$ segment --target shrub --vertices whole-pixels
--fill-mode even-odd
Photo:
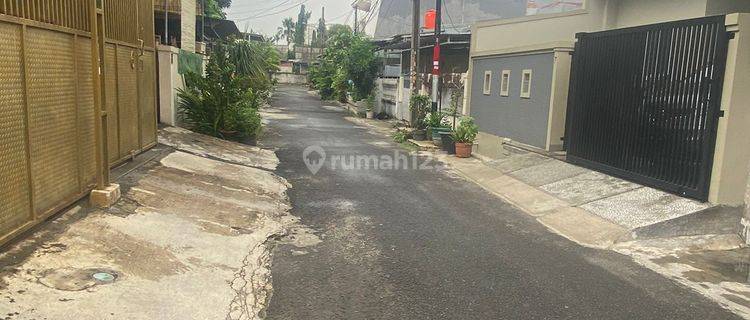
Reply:
[[[406,142],[408,137],[406,132],[401,131],[397,131],[392,135],[393,139],[395,142],[400,143]]]
[[[435,111],[430,113],[426,116],[425,121],[427,127],[438,128],[444,128],[449,126],[447,122],[446,121],[446,114],[442,112]]]
[[[374,52],[375,48],[366,37],[360,34],[354,34],[348,26],[335,25],[330,29],[325,51],[310,71],[310,79],[313,88],[317,90],[323,99],[336,99],[345,103],[350,93],[355,102],[367,97],[374,87],[378,68],[377,59]]]
[[[280,61],[278,52],[270,42],[264,42],[240,40],[226,44],[230,61],[235,67],[237,75],[242,76],[247,78],[247,85],[259,96],[263,99],[267,99],[274,85],[274,81],[272,80],[271,73],[279,70],[279,65]]]
[[[425,95],[413,95],[410,99],[410,103],[409,105],[413,115],[415,116],[412,122],[412,126],[417,129],[420,130],[426,129],[427,125],[425,119],[430,109],[430,105],[431,101],[429,96]]]
[[[178,91],[179,107],[189,128],[197,132],[227,139],[240,140],[253,139],[259,134],[261,127],[261,119],[258,110],[268,96],[272,87],[268,71],[274,67],[274,56],[269,56],[272,52],[245,42],[232,42],[215,45],[206,68],[206,77],[192,73],[186,74],[186,88]]]
[[[366,111],[370,112],[374,110],[376,97],[375,99],[375,93],[373,89],[373,92],[370,93],[365,100],[366,104]]]

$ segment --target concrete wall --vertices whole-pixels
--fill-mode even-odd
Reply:
[[[482,132],[501,137],[509,138],[519,142],[540,148],[546,148],[552,84],[552,77],[554,61],[554,56],[552,52],[523,55],[477,58],[473,60],[473,66],[474,74],[472,78],[475,88],[471,93],[471,116],[475,118]],[[531,98],[520,98],[521,82],[521,76],[524,69],[533,69],[531,93]],[[507,97],[500,96],[500,75],[503,70],[511,70],[509,93]],[[485,95],[483,91],[483,87],[485,71],[492,71],[491,94]]]
[[[303,74],[297,74],[289,72],[279,72],[273,74],[273,78],[277,80],[281,84],[307,84],[308,82],[307,75]]]
[[[472,43],[472,56],[493,53],[493,51],[507,51],[512,48],[519,49],[530,46],[562,41],[572,41],[577,32],[590,32],[706,16],[742,12],[750,12],[750,0],[588,0],[585,4],[585,9],[563,13],[520,17],[518,18],[478,22],[474,25]]]
[[[626,27],[692,18],[705,16],[706,12],[706,0],[620,0],[617,5],[616,27]]]
[[[613,16],[612,7],[607,0],[588,0],[585,9],[565,13],[531,16],[512,19],[480,22],[473,27],[471,56],[516,48],[522,48],[547,43],[566,41],[574,41],[576,33],[581,32],[600,31],[610,23],[608,17]]]
[[[385,112],[391,116],[395,115],[398,98],[398,94],[399,78],[378,78],[376,81],[377,95],[375,112]]]
[[[196,0],[181,0],[181,11],[182,9],[181,18],[181,49],[191,52],[195,52],[196,26]]]
[[[722,109],[725,114],[719,121],[713,171],[709,196],[709,201],[713,203],[738,206],[743,204],[747,188],[748,166],[750,159],[750,138],[747,134],[747,129],[750,125],[750,107],[748,103],[750,99],[750,67],[750,14],[736,14],[727,17],[728,31],[736,33],[734,39],[730,40],[722,98]]]
[[[158,45],[158,54],[159,68],[158,72],[159,90],[159,119],[161,123],[173,126],[179,126],[178,105],[177,90],[184,87],[183,79],[178,73],[178,61],[179,49],[171,46]]]
[[[706,15],[715,15],[733,13],[746,13],[750,12],[750,1],[746,0],[708,0],[706,11]]]

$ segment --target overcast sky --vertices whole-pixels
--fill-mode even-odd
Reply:
[[[352,11],[351,6],[352,0],[233,0],[233,4],[227,12],[228,19],[235,21],[241,31],[250,30],[266,35],[271,35],[275,34],[283,19],[287,17],[293,17],[296,22],[300,4],[304,3],[307,11],[312,11],[312,15],[310,21],[311,24],[316,24],[321,15],[321,9],[325,6],[327,23],[344,23]],[[353,16],[348,19],[348,24],[353,25]],[[374,25],[374,18],[371,24]]]

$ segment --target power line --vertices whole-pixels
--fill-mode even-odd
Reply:
[[[245,21],[263,17],[270,16],[282,13],[298,7],[304,4],[310,0],[304,0],[295,5],[282,10],[271,13],[254,16],[238,19],[233,19],[236,21]]]
[[[380,0],[376,0],[375,5],[372,7],[376,9],[374,9],[370,11],[369,16],[365,18],[365,22],[362,27],[363,31],[371,21],[380,11]]]
[[[462,31],[456,27],[456,25],[453,20],[448,9],[447,2],[446,4],[445,0],[441,0],[443,4],[443,9],[448,17],[451,24],[451,27],[456,31]]]
[[[349,20],[352,16],[354,12],[354,10],[351,10],[349,13],[349,14],[343,24],[346,25],[348,24]]]
[[[350,11],[348,11],[336,17],[326,21],[327,25],[328,24],[341,18],[348,15],[350,16],[353,13]]]
[[[255,9],[248,11],[236,12],[232,12],[231,14],[232,16],[245,15],[249,15],[251,14],[255,16],[256,15],[264,14],[265,13],[278,8],[294,0],[281,0],[283,1],[273,6],[264,9],[260,9],[258,12],[259,9]]]

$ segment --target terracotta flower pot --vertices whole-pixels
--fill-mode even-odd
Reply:
[[[471,143],[461,143],[457,142],[456,141],[455,146],[456,157],[461,158],[467,158],[471,157],[473,144]]]

